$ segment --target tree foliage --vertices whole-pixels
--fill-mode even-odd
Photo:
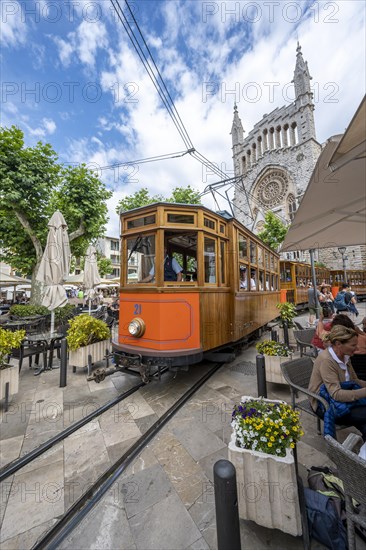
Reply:
[[[277,250],[278,248],[285,238],[288,229],[283,223],[272,211],[268,211],[265,215],[264,229],[259,233],[258,232],[258,237],[273,250]]]
[[[78,256],[84,254],[88,244],[104,233],[104,228],[108,218],[106,200],[112,196],[95,174],[83,165],[66,168],[57,162],[57,156],[50,144],[39,142],[33,147],[25,147],[23,132],[13,125],[11,128],[0,128],[0,240],[1,244],[0,259],[11,265],[25,275],[37,271],[47,239],[48,229],[47,224],[55,209],[61,211],[67,223],[72,254]]]
[[[144,206],[157,202],[164,202],[190,204],[201,204],[200,194],[198,190],[193,189],[189,184],[187,187],[177,187],[173,189],[171,196],[167,198],[162,195],[150,195],[147,188],[143,188],[133,194],[123,198],[119,202],[116,209],[117,213],[123,212]]]

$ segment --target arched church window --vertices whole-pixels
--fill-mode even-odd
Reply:
[[[296,200],[293,194],[289,194],[288,199],[287,197],[288,209],[288,216],[291,221],[294,219],[295,213],[297,209],[296,204]]]

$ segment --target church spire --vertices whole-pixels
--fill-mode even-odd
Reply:
[[[239,145],[243,143],[243,135],[244,131],[240,117],[239,118],[236,102],[234,104],[234,115],[233,122],[231,130],[232,140],[232,144],[234,148],[235,145]]]
[[[296,67],[295,65],[294,77],[293,81],[295,90],[295,95],[296,99],[305,94],[310,94],[310,99],[312,96],[310,85],[310,81],[312,78],[309,73],[308,64],[304,60],[302,55],[301,48],[299,42],[297,42]]]

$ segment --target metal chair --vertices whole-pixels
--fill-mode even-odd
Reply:
[[[327,446],[327,453],[330,459],[336,464],[338,471],[338,476],[343,482],[346,506],[347,528],[347,534],[349,550],[355,550],[355,525],[359,525],[366,530],[366,461],[362,459],[339,443],[328,434],[325,438]],[[352,500],[353,499],[360,505],[355,507]]]
[[[321,419],[314,411],[311,405],[309,398],[313,398],[323,404],[326,411],[329,407],[329,404],[320,396],[311,392],[308,388],[313,367],[313,363],[312,359],[308,357],[296,359],[281,364],[281,367],[283,375],[290,387],[292,402],[292,407],[299,409],[312,415],[317,418],[317,433],[321,435]],[[295,401],[299,391],[307,396],[307,399],[300,401]]]
[[[317,348],[311,343],[313,338],[315,334],[316,329],[312,328],[311,329],[297,330],[293,331],[295,339],[299,348],[301,357],[304,355],[314,358],[316,358],[318,354]]]
[[[19,373],[21,370],[22,364],[24,359],[27,358],[29,359],[29,368],[32,368],[32,357],[35,356],[35,364],[39,365],[39,356],[43,354],[43,364],[47,366],[47,347],[44,343],[40,342],[34,343],[35,342],[30,342],[25,338],[22,343],[19,349],[14,349],[11,353],[11,357],[13,357],[19,361]]]
[[[298,330],[306,330],[304,326],[300,325],[302,324],[298,322],[293,320],[294,321],[292,321],[295,326],[296,326]]]

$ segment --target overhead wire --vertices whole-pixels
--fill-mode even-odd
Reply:
[[[196,150],[185,126],[176,108],[173,100],[152,55],[150,48],[146,42],[127,0],[123,0],[126,6],[139,35],[143,45],[146,50],[148,57],[144,51],[120,4],[119,0],[110,0],[113,7],[146,71],[165,107],[184,143],[187,148],[187,151],[145,158],[135,161],[123,162],[105,166],[99,169],[104,170],[126,165],[140,164],[150,162],[154,162],[171,158],[177,158],[189,153],[195,159],[208,168],[223,180],[214,184],[209,185],[201,195],[202,196],[209,192],[217,192],[223,199],[228,200],[226,191],[226,198],[217,191],[216,186],[224,182],[237,190],[245,193],[250,211],[251,209],[250,203],[248,197],[258,206],[262,209],[269,210],[257,198],[254,194],[245,189],[243,183],[241,188],[238,180],[242,180],[242,176],[238,176],[231,178],[214,163]],[[247,215],[249,214],[236,205],[235,208]],[[251,211],[250,216],[254,222],[254,217]],[[229,201],[231,211],[232,207]]]
[[[183,151],[151,157],[148,157],[131,161],[120,162],[100,167],[97,168],[100,170],[104,170],[116,168],[122,166],[132,166],[136,164],[142,164],[152,162],[156,162],[162,160],[167,160],[182,157],[190,153],[190,150]]]
[[[141,38],[143,45],[146,49],[153,66],[152,66],[147,57],[118,0],[110,0],[113,7],[140,59],[171,118],[188,150],[194,148],[191,140],[186,129],[183,124],[172,99],[168,91],[164,81],[158,69],[139,27],[127,1],[128,0],[124,0],[135,24]]]

